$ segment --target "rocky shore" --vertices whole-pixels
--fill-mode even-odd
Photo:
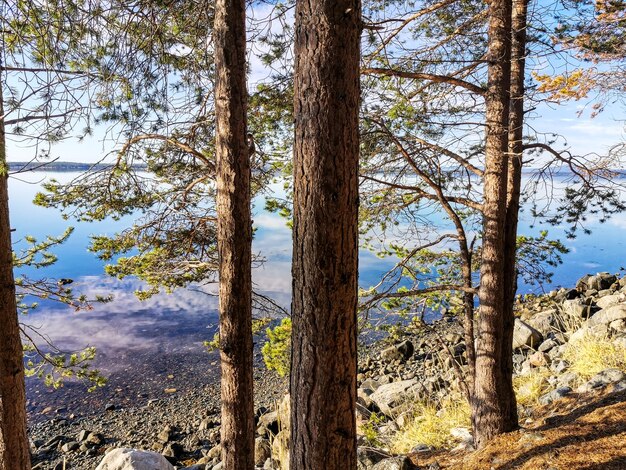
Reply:
[[[464,404],[463,373],[466,369],[465,346],[461,324],[452,316],[445,315],[432,324],[405,328],[360,351],[357,417],[359,429],[359,469],[406,470],[417,468],[442,469],[432,458],[424,468],[419,464],[420,458],[444,448],[469,453],[472,440]],[[515,383],[521,424],[531,422],[534,409],[573,396],[626,390],[626,278],[607,273],[582,277],[573,288],[557,290],[541,296],[525,296],[517,303],[514,342]],[[143,459],[156,469],[220,470],[221,466],[219,440],[219,387],[212,385],[191,392],[150,401],[144,406],[121,408],[112,406],[90,416],[76,417],[69,410],[52,419],[34,424],[30,430],[35,469],[132,469],[131,459]],[[273,373],[263,372],[258,376],[256,462],[261,469],[285,469],[287,460],[289,416],[286,380],[277,378]],[[447,425],[427,432],[422,429],[431,412],[434,420],[446,421]]]

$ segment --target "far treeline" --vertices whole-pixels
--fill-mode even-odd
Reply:
[[[7,141],[34,149],[26,170],[50,160],[50,147],[67,139],[102,138],[113,150],[71,183],[47,182],[35,203],[61,209],[66,216],[85,222],[142,214],[116,235],[94,237],[91,249],[112,263],[105,269],[112,276],[135,276],[146,282],[141,298],[194,283],[219,282],[220,346],[222,374],[222,460],[226,470],[254,469],[254,436],[252,312],[258,298],[252,293],[251,199],[265,192],[269,209],[281,212],[293,229],[293,279],[290,396],[291,404],[290,469],[340,470],[357,468],[356,390],[358,316],[378,309],[409,313],[429,308],[445,308],[462,318],[467,348],[465,391],[472,413],[473,438],[477,447],[519,427],[513,382],[512,344],[517,276],[541,282],[550,278],[542,266],[553,264],[562,245],[545,237],[520,237],[516,228],[522,203],[539,223],[565,225],[574,237],[590,214],[602,220],[625,208],[616,168],[624,168],[625,142],[589,155],[579,154],[550,129],[541,129],[540,107],[580,101],[583,114],[595,116],[608,106],[622,106],[626,84],[624,3],[619,1],[451,0],[320,0],[275,2],[234,0],[107,0],[1,0],[0,142],[0,470],[26,470],[31,467],[26,422],[23,353],[13,268],[22,259],[12,253],[7,181],[17,164],[7,164]],[[373,288],[359,292],[357,281],[359,245],[399,261]],[[43,290],[18,279],[18,296],[39,294]],[[286,197],[267,194],[270,183],[283,181]],[[444,226],[430,224],[422,215],[435,212],[444,215]],[[567,174],[567,185],[556,185],[554,174]]]
[[[88,163],[59,161],[49,162],[30,161],[28,162],[7,162],[9,172],[13,174],[34,171],[61,172],[76,172],[99,171],[105,171],[113,169],[113,164],[99,163],[92,164]],[[137,170],[146,170],[148,165],[139,163],[133,165],[133,168]]]

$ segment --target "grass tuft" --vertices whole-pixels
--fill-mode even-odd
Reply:
[[[407,424],[396,433],[389,442],[390,450],[395,453],[407,453],[418,444],[424,444],[438,449],[451,446],[455,440],[450,434],[450,430],[457,427],[470,427],[470,412],[468,404],[464,399],[455,400],[447,399],[439,403],[427,402],[417,402],[412,409],[412,418],[408,420]]]
[[[614,343],[606,336],[600,336],[588,334],[578,340],[568,343],[564,353],[563,358],[570,363],[570,370],[579,374],[582,379],[587,380],[603,370],[611,368],[616,368],[626,371],[626,347],[622,345],[618,345]]]
[[[526,407],[537,405],[540,397],[549,392],[551,388],[548,379],[550,372],[545,368],[538,369],[534,369],[530,374],[513,376],[513,384],[518,405]]]

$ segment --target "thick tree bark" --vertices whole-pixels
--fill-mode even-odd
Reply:
[[[290,469],[295,470],[343,470],[356,468],[356,375],[358,234],[357,229],[358,205],[358,160],[359,150],[358,117],[359,110],[360,0],[311,0],[296,3],[295,78],[294,225],[292,325],[291,412],[291,440]]]
[[[26,421],[26,412],[25,381],[23,358],[23,351],[18,320],[15,285],[13,271],[13,262],[8,199],[8,167],[6,163],[6,143],[4,122],[0,118],[0,326],[0,470],[27,470],[31,468]],[[0,94],[0,115],[4,114]]]
[[[484,175],[483,230],[483,247],[479,296],[480,310],[476,365],[475,395],[473,415],[475,420],[475,440],[479,447],[498,434],[517,428],[517,422],[512,422],[507,407],[499,397],[508,390],[512,377],[504,377],[501,366],[505,336],[509,335],[504,330],[504,321],[506,281],[504,252],[507,193],[509,101],[511,44],[511,0],[492,0],[490,4],[488,67],[488,89],[486,95],[486,158]]]
[[[246,118],[247,106],[245,10],[245,0],[217,0],[215,7],[215,19],[214,30],[216,75],[215,96],[216,124],[217,212],[218,224],[220,342],[222,375],[221,384],[222,414],[221,439],[224,468],[228,470],[254,469],[253,349],[251,325],[251,243],[250,166],[246,136],[247,132]]]
[[[510,96],[509,131],[509,154],[508,171],[505,246],[504,252],[506,285],[504,311],[503,344],[501,363],[503,377],[507,379],[513,375],[512,346],[514,322],[514,304],[517,285],[516,250],[517,230],[520,202],[522,167],[524,108],[525,52],[526,46],[526,24],[528,0],[513,0],[512,23],[512,50]],[[506,387],[501,394],[503,408],[508,415],[510,423],[518,423],[516,398],[510,379],[502,381]]]

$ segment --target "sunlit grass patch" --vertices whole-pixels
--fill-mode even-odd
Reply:
[[[513,376],[513,384],[518,405],[525,406],[533,406],[538,404],[539,398],[550,391],[550,385],[548,381],[550,374],[549,370],[543,368],[538,369],[534,369],[530,374]]]
[[[570,363],[570,370],[578,374],[582,379],[587,380],[603,370],[611,368],[621,369],[626,371],[626,346],[615,344],[605,335],[598,335],[588,334],[577,340],[568,342],[564,352],[563,358]]]
[[[436,448],[444,448],[453,445],[455,440],[450,433],[451,429],[459,427],[470,428],[470,410],[467,401],[463,399],[447,399],[439,403],[429,402],[416,402],[411,411],[411,418],[407,419],[407,424],[400,429],[391,439],[389,443],[390,450],[395,453],[407,453],[418,444],[424,444]]]

